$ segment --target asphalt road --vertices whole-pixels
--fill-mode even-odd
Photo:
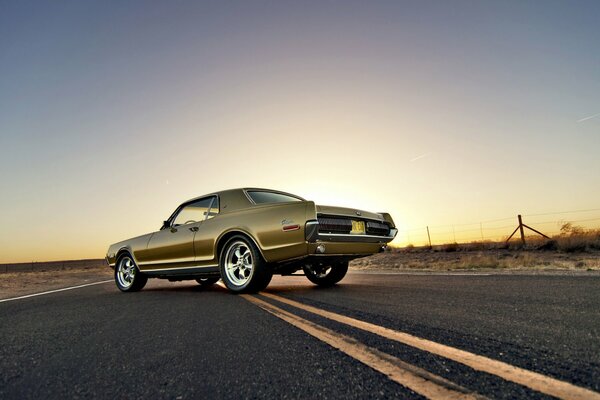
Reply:
[[[110,283],[0,303],[0,399],[54,398],[344,398],[423,398],[390,376],[358,360],[352,352],[340,350],[260,307],[246,297],[233,295],[221,287],[203,288],[192,282],[175,283],[153,280],[139,293],[122,294]],[[410,365],[457,385],[467,393],[493,398],[546,398],[547,394],[453,360],[307,311],[277,300],[277,296],[348,317],[490,358],[595,392],[600,392],[600,276],[513,276],[360,274],[349,274],[339,286],[322,290],[301,277],[274,278],[265,295],[253,296],[347,341],[345,346],[359,352],[367,348],[396,363]],[[576,397],[569,390],[565,398]]]

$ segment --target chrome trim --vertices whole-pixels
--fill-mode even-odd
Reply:
[[[383,236],[371,235],[351,234],[339,234],[323,233],[319,233],[319,236],[323,236],[348,237],[362,237],[367,238],[388,239],[392,239],[395,237],[393,236]]]
[[[155,265],[168,264],[172,264],[191,263],[197,261],[194,257],[190,257],[192,258],[184,259],[174,259],[151,261],[147,261],[142,263],[138,263],[138,266],[148,266]],[[180,267],[183,268],[187,268],[185,267]]]
[[[354,234],[341,234],[319,233],[316,241],[335,242],[352,242],[375,243],[387,243],[393,240],[397,233],[397,229],[391,227],[390,232],[390,236],[385,236]]]
[[[202,266],[198,266],[182,267],[178,267],[162,269],[149,269],[139,270],[143,273],[148,272],[164,272],[180,270],[192,269],[205,268],[211,268],[218,267],[218,265],[206,265]]]
[[[310,220],[305,223],[305,239],[309,242],[314,242],[318,237],[318,228],[319,222],[316,220]]]
[[[242,189],[243,192],[250,203],[252,205],[256,205],[256,204],[251,198],[248,194],[246,189]]]
[[[331,217],[335,218],[338,217],[344,219],[355,220],[359,220],[372,221],[389,225],[390,223],[384,219],[378,219],[365,216],[362,215],[358,216],[352,216],[340,214],[325,213],[319,212],[317,214],[317,218],[321,217],[328,218],[326,217]]]
[[[208,208],[206,212],[205,219],[201,222],[208,220],[208,217],[215,201],[215,197],[214,195],[211,199],[211,201]]]

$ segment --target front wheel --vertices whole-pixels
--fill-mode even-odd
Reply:
[[[348,268],[348,262],[342,262],[330,265],[314,265],[308,264],[303,267],[304,272],[307,278],[313,283],[325,287],[334,285],[343,279],[347,272]]]
[[[219,262],[221,277],[227,288],[235,293],[249,292],[254,293],[266,288],[272,277],[272,273],[267,264],[263,259],[258,249],[251,240],[243,236],[235,236],[226,243],[221,252]]]
[[[148,279],[147,276],[141,273],[130,255],[127,254],[120,257],[117,262],[114,273],[116,285],[122,292],[133,292],[141,290],[146,284]]]

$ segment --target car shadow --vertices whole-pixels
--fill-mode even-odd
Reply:
[[[158,281],[148,285],[140,292],[157,293],[213,293],[237,295],[226,288],[221,283],[205,286],[188,281],[178,282]],[[303,293],[331,292],[342,293],[355,290],[364,285],[353,283],[346,283],[342,282],[338,284],[328,287],[323,287],[315,285],[309,282],[303,283],[289,284],[285,283],[275,282],[268,286],[263,292],[275,294],[296,293],[298,294]]]
[[[180,282],[175,283],[171,282],[161,282],[156,285],[150,285],[143,289],[142,292],[152,292],[156,293],[161,292],[198,292],[208,293],[212,292],[217,293],[225,293],[229,291],[227,289],[217,284],[205,286],[198,284],[190,282],[186,283]]]

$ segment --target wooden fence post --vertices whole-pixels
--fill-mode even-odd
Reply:
[[[431,249],[432,247],[430,235],[429,228],[427,225],[427,231],[429,243],[429,248]]]
[[[533,228],[527,225],[522,222],[522,217],[519,213],[518,218],[518,225],[509,237],[507,238],[506,243],[508,243],[513,236],[514,236],[517,231],[520,231],[521,239],[523,247],[526,244],[524,232],[524,228],[526,228],[534,232],[547,239],[551,239],[548,236]]]
[[[519,227],[521,238],[522,244],[524,245],[526,244],[522,220],[522,217],[519,213],[518,218]]]

